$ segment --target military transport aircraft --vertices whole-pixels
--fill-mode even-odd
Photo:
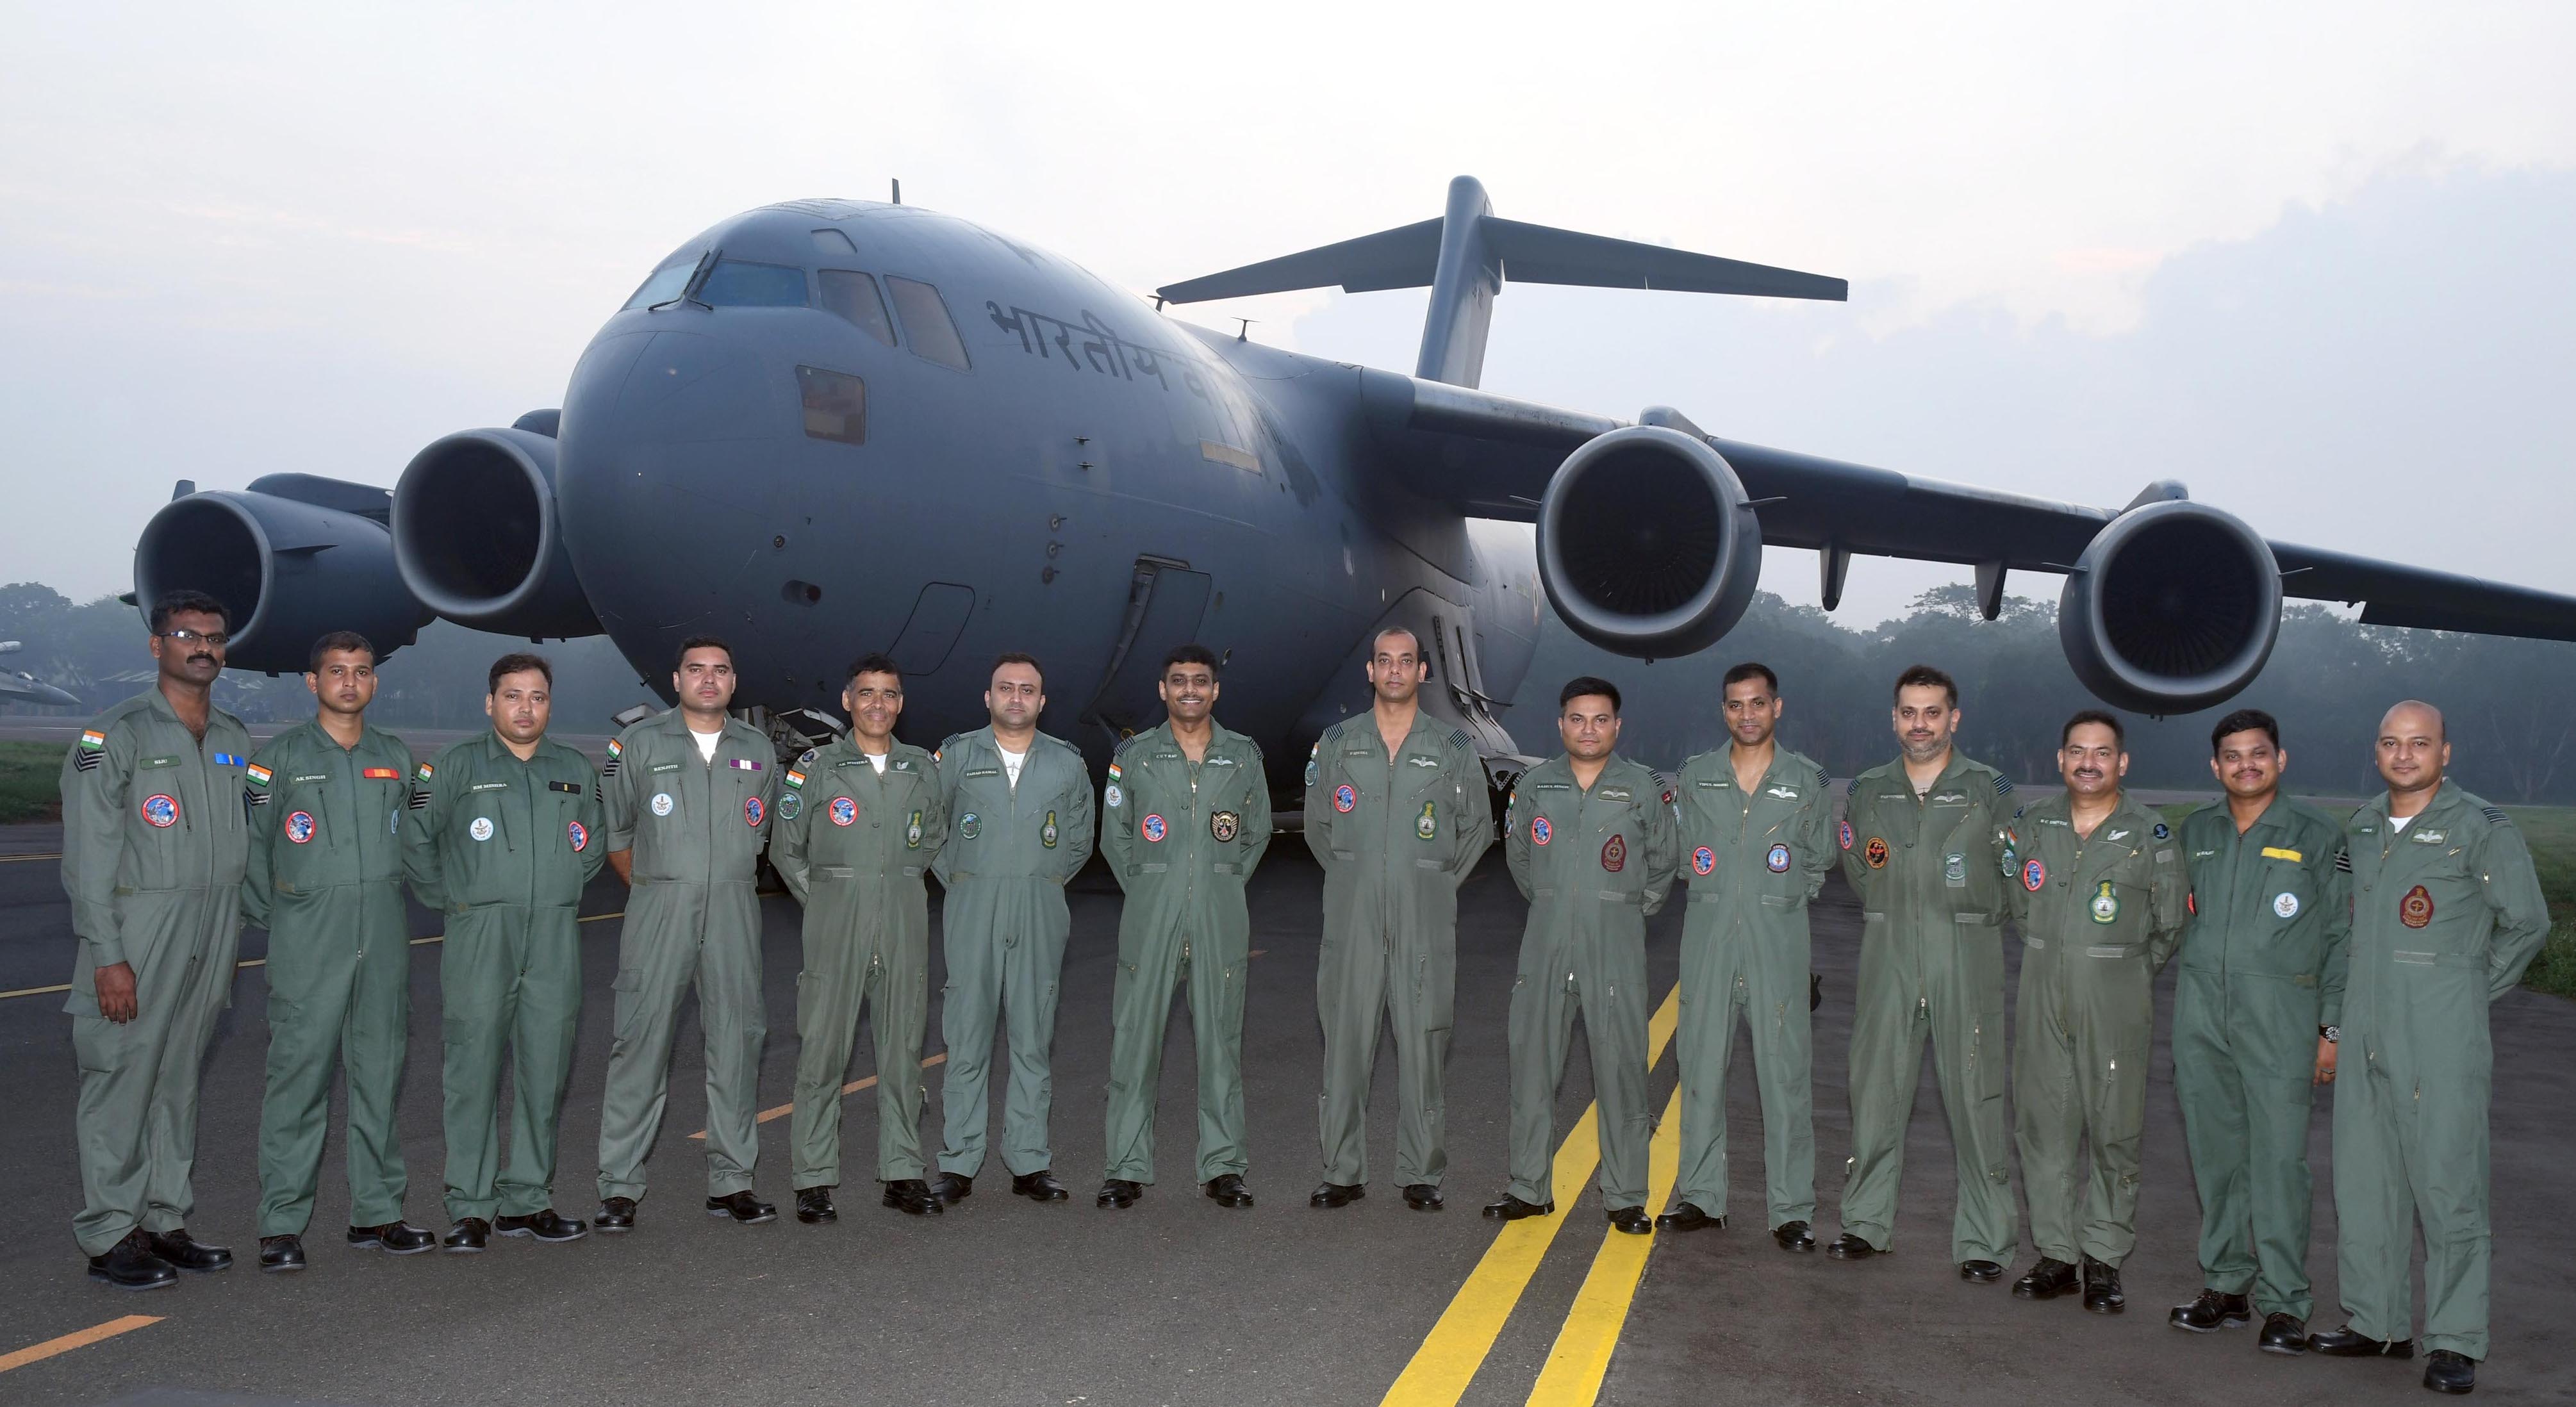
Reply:
[[[1160,717],[1151,683],[1166,648],[1195,639],[1227,656],[1225,717],[1291,770],[1320,728],[1367,702],[1360,664],[1376,626],[1402,623],[1426,640],[1436,687],[1425,694],[1507,768],[1517,749],[1492,712],[1519,694],[1546,608],[1591,642],[1636,658],[1680,656],[1721,639],[1754,596],[1764,543],[1816,549],[1829,610],[1858,552],[1974,564],[1979,604],[1993,618],[2011,570],[2063,573],[2060,636],[2076,675],[2107,703],[2153,714],[2196,710],[2233,696],[2265,666],[2285,596],[2363,603],[2364,622],[2576,640],[2576,599],[2265,539],[2169,480],[2110,510],[1967,487],[1727,440],[1660,406],[1623,421],[1478,390],[1492,302],[1508,281],[1841,300],[1841,280],[1501,219],[1474,178],[1459,177],[1442,217],[1160,288],[1152,306],[1051,253],[963,220],[904,204],[800,199],[732,217],[674,249],[606,322],[575,367],[561,407],[436,440],[386,489],[296,474],[266,475],[242,491],[182,492],[143,528],[134,569],[139,596],[202,588],[236,611],[235,667],[297,670],[317,633],[350,627],[397,647],[433,616],[537,639],[608,633],[646,681],[664,680],[675,643],[703,631],[735,644],[744,705],[788,748],[830,733],[845,662],[884,649],[912,676],[906,731],[922,738],[981,723],[985,665],[997,650],[1030,649],[1046,663],[1051,727],[1097,755]],[[1163,304],[1326,286],[1358,292],[1429,285],[1429,317],[1411,376],[1290,353],[1160,316]]]

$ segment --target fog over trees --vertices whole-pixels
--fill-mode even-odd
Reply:
[[[1554,752],[1553,703],[1560,684],[1579,673],[1607,676],[1626,694],[1623,750],[1662,767],[1726,741],[1717,704],[1723,672],[1739,660],[1761,660],[1780,674],[1786,710],[1780,736],[1841,777],[1894,756],[1888,709],[1892,679],[1909,663],[1928,662],[1953,673],[1962,688],[1962,749],[2032,787],[2055,785],[2054,751],[2064,718],[2096,703],[2075,680],[2058,647],[2054,604],[2013,596],[1997,621],[1979,620],[1966,584],[1925,591],[1906,615],[1861,630],[1764,592],[1729,637],[1699,656],[1642,663],[1589,647],[1549,615],[1532,670],[1505,720],[1526,752]],[[2452,776],[2496,801],[2515,804],[2576,803],[2576,645],[2361,626],[2317,605],[2290,607],[2269,665],[2251,688],[2218,709],[2161,719],[2128,716],[2133,786],[2210,789],[2208,731],[2219,715],[2240,705],[2264,708],[2281,719],[2295,790],[2359,796],[2377,790],[2371,745],[2380,715],[2398,698],[2422,697],[2446,711],[2455,750]],[[653,696],[604,636],[538,645],[438,622],[387,662],[375,716],[389,726],[480,727],[485,666],[506,650],[535,647],[556,665],[556,726],[567,733],[607,733],[611,714]],[[0,667],[28,671],[100,708],[148,686],[150,665],[135,612],[109,596],[77,605],[49,587],[24,583],[0,587],[0,638],[25,642]],[[303,718],[312,706],[299,680],[230,673],[223,704],[251,720]],[[10,705],[0,713],[76,717],[79,712]]]

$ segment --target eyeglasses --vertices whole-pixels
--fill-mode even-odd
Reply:
[[[232,637],[227,632],[203,633],[190,629],[182,628],[161,633],[162,637],[184,645],[201,642],[218,650],[227,647]]]

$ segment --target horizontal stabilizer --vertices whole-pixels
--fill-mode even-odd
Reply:
[[[1848,296],[1847,280],[1500,218],[1486,214],[1479,223],[1484,248],[1498,266],[1502,281],[1844,301]],[[1350,293],[1429,286],[1434,281],[1444,221],[1435,218],[1161,287],[1155,293],[1166,302],[1185,303],[1333,286]]]

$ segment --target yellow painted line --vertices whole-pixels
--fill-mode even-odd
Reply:
[[[793,1102],[760,1111],[755,1123],[766,1123],[791,1114],[794,1107]],[[876,1086],[879,1077],[872,1075],[843,1085],[840,1092],[844,1097]],[[921,1063],[921,1068],[927,1069],[945,1063],[947,1052],[940,1052],[925,1058]],[[706,1137],[706,1130],[702,1129],[690,1135],[690,1139],[703,1141]]]
[[[0,992],[0,1000],[31,996],[66,993],[70,990],[70,984],[56,985]],[[624,910],[610,913],[579,917],[576,923],[590,923],[623,917]],[[446,935],[442,933],[409,940],[410,945],[418,946],[442,943]],[[250,959],[237,962],[237,970],[264,966],[267,959]]]
[[[1596,1401],[1658,1233],[1639,1236],[1604,1227],[1604,1238],[1528,1399],[1529,1407],[1591,1407]],[[1681,1091],[1676,1087],[1650,1146],[1650,1174],[1646,1208],[1650,1213],[1667,1203],[1677,1178]]]
[[[57,860],[61,858],[61,852],[48,852],[44,853],[31,853],[0,856],[0,864],[48,860]]]
[[[92,1327],[0,1355],[0,1372],[5,1372],[160,1322],[159,1316],[128,1315]]]
[[[1559,1148],[1552,1166],[1551,1191],[1558,1213],[1506,1223],[1381,1403],[1381,1407],[1455,1407],[1484,1361],[1572,1208],[1578,1203],[1598,1161],[1597,1102],[1586,1109]],[[1649,1069],[1659,1062],[1678,1025],[1678,983],[1651,1017],[1649,1032]]]

